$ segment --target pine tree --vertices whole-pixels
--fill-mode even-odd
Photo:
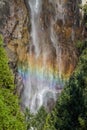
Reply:
[[[68,84],[64,87],[64,89],[61,94],[57,101],[56,105],[53,111],[47,116],[46,123],[44,126],[44,130],[86,130],[87,128],[87,46],[85,46],[85,48],[81,54],[80,59],[79,57],[79,62],[73,74],[70,79]]]
[[[1,34],[0,37],[0,130],[26,130],[26,128],[23,115],[21,114],[18,103],[18,98],[17,96],[13,94],[14,86],[14,78],[12,72],[9,67],[8,64],[8,59],[6,55],[6,53],[3,47],[3,42]]]

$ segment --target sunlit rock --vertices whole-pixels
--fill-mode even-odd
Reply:
[[[82,40],[84,34],[83,23],[83,16],[82,12],[79,8],[79,5],[84,5],[86,1],[76,0],[75,1],[71,0],[15,0],[0,0],[0,31],[4,37],[4,45],[6,49],[9,59],[9,65],[13,70],[15,77],[15,82],[17,86],[16,91],[19,95],[21,99],[21,106],[23,110],[27,107],[30,108],[31,112],[36,113],[39,108],[44,105],[47,110],[48,111],[52,110],[57,98],[60,94],[65,84],[68,80],[70,76],[75,68],[78,61],[78,53],[75,47],[75,45],[78,40]],[[1,15],[3,12],[3,16]]]

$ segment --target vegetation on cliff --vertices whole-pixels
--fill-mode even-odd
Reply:
[[[63,91],[62,91],[61,95],[58,99],[56,104],[52,112],[47,114],[46,116],[43,116],[43,118],[41,116],[42,115],[44,115],[45,112],[46,111],[39,111],[37,114],[40,118],[40,121],[39,118],[35,118],[36,114],[35,116],[33,115],[32,117],[34,118],[29,118],[32,119],[27,121],[29,121],[28,123],[32,122],[30,127],[28,128],[30,128],[35,125],[32,124],[39,124],[34,127],[38,129],[36,130],[87,130],[87,42],[85,37],[85,42],[82,43],[80,40],[76,45],[77,51],[78,49],[79,57],[79,61],[75,70],[70,78],[69,83],[65,86]],[[85,24],[86,26],[87,18],[86,20],[87,9],[87,5],[85,5],[83,9],[84,9],[85,13]],[[42,126],[42,119],[44,123]],[[30,114],[29,117],[31,117],[32,116]]]
[[[83,52],[79,60],[79,61],[78,65],[75,71],[71,77],[69,81],[69,84],[66,86],[65,87],[59,99],[58,100],[54,109],[50,115],[50,119],[49,117],[47,117],[48,119],[46,123],[45,129],[48,130],[53,130],[54,127],[54,130],[86,130],[87,126],[87,47]]]
[[[33,126],[35,128],[37,128],[37,130],[86,130],[87,128],[87,46],[85,46],[85,48],[83,50],[79,59],[79,62],[74,72],[69,81],[68,85],[64,87],[64,89],[61,94],[60,98],[58,98],[56,105],[54,109],[51,113],[46,114],[46,113],[44,109],[45,108],[41,108],[35,116],[28,113],[27,116],[29,117],[27,121],[28,121],[28,128],[27,130]],[[87,41],[84,45],[86,44],[87,45]]]
[[[51,113],[47,113],[43,107],[36,113],[36,115],[31,114],[29,110],[27,108],[25,114],[26,119],[26,123],[25,124],[24,117],[20,111],[20,109],[18,103],[18,98],[15,94],[14,96],[14,87],[15,89],[14,82],[14,78],[12,72],[9,67],[8,64],[8,59],[6,55],[6,53],[3,47],[3,41],[1,35],[0,38],[0,130],[31,130],[29,129],[38,130],[87,130],[87,42],[86,40],[83,44],[80,40],[76,45],[76,47],[78,51],[80,58],[79,56],[79,61],[77,66],[75,70],[70,78],[69,83],[65,86],[63,91],[62,91],[61,95],[58,99],[54,108]],[[85,26],[87,30],[86,22],[87,18],[87,5],[85,5],[83,9],[84,9],[85,13]],[[26,124],[27,122],[27,126]]]
[[[78,48],[79,56],[79,61],[76,68],[71,77],[67,86],[65,86],[65,87],[61,94],[60,98],[59,98],[53,111],[49,114],[48,115],[46,120],[45,129],[43,130],[86,130],[87,128],[87,41],[83,42],[83,43],[79,41],[76,45],[77,50]],[[83,8],[85,15],[84,20],[85,26],[86,28],[87,20],[87,6],[86,4]],[[85,37],[84,41],[86,39]]]
[[[35,115],[31,113],[30,112],[27,108],[26,111],[26,113],[25,113],[27,124],[27,130],[31,129],[33,127],[35,129],[39,130],[43,130],[44,125],[46,122],[46,118],[48,114],[47,113],[44,108],[45,107],[41,107],[37,113],[35,114],[37,115]]]
[[[8,65],[8,61],[5,50],[4,51],[3,45],[3,41],[1,35],[0,36],[0,130],[25,130],[26,128],[25,129],[25,124],[23,116],[20,111],[18,103],[18,98],[17,96],[13,94],[14,86],[14,79],[11,71]]]

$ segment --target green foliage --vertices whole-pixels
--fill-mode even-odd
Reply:
[[[85,126],[85,120],[80,117],[78,119],[80,126],[79,130],[86,130],[86,126],[85,128],[86,124]]]
[[[34,115],[32,114],[28,108],[26,108],[25,115],[27,127],[27,130],[31,128],[32,128],[33,125],[34,127],[34,122],[35,118],[34,120]]]
[[[76,48],[79,54],[80,56],[82,52],[87,46],[87,41],[83,42],[81,41],[77,41],[75,45]]]
[[[56,130],[54,124],[52,117],[53,111],[52,113],[47,115],[46,122],[44,126],[44,129],[42,130]]]
[[[0,130],[26,130],[26,128],[23,115],[20,112],[19,106],[18,103],[18,98],[17,96],[13,94],[14,86],[14,79],[12,75],[12,73],[8,65],[8,61],[5,50],[4,51],[3,45],[3,41],[1,35],[0,36]]]
[[[21,116],[20,110],[18,105],[18,101],[16,96],[15,96],[7,89],[2,88],[0,91],[0,130],[3,130],[1,129],[6,130],[25,130],[25,124],[24,119],[22,114]]]
[[[27,130],[33,127],[34,130],[86,130],[87,128],[87,48],[86,46],[82,48],[81,53],[82,53],[79,59],[79,62],[76,69],[75,70],[69,81],[69,82],[62,92],[60,97],[58,99],[55,107],[53,111],[52,112],[47,114],[44,109],[43,107],[40,109],[36,115],[31,114],[29,111],[26,111],[27,123]]]
[[[87,14],[87,4],[85,4],[82,8],[85,14]]]
[[[43,130],[45,122],[46,122],[47,113],[44,108],[45,107],[41,107],[37,113],[35,115],[31,113],[30,112],[27,108],[26,111],[26,113],[25,113],[27,124],[27,130],[28,130],[33,127],[34,130]]]
[[[84,12],[84,16],[85,28],[87,28],[87,1],[86,3],[82,8]]]
[[[46,120],[47,114],[44,108],[45,107],[41,107],[35,117],[36,122],[35,123],[35,128],[39,129],[37,130],[42,130],[44,126]]]
[[[71,77],[68,84],[64,89],[61,94],[61,95],[58,100],[54,109],[51,113],[49,117],[47,116],[45,127],[46,129],[43,130],[47,130],[47,128],[49,128],[48,130],[51,130],[53,126],[53,129],[56,130],[86,130],[87,128],[87,49],[86,47],[83,51],[81,56],[80,57],[79,62],[75,71]]]
[[[3,41],[1,35],[0,36],[0,87],[4,87],[12,89],[14,89],[14,79],[12,75],[12,73],[8,65],[8,59],[6,55],[6,53],[3,47]]]
[[[17,96],[13,94],[14,86],[14,77],[12,76],[12,72],[9,67],[8,64],[8,59],[6,55],[6,53],[3,47],[3,40],[1,34],[0,37],[0,130],[28,130],[32,128],[34,129],[32,130],[87,130],[87,41],[86,41],[83,43],[80,41],[77,42],[76,47],[79,53],[80,57],[79,62],[75,71],[71,77],[67,86],[66,85],[64,89],[61,94],[61,95],[58,99],[55,107],[53,111],[52,112],[47,114],[43,106],[41,108],[35,115],[33,114],[27,109],[25,114],[26,120],[27,125],[25,126],[24,118],[22,114],[21,116],[20,110],[18,104],[18,98]],[[84,18],[85,26],[87,29],[87,4],[80,8],[82,8],[84,12]]]

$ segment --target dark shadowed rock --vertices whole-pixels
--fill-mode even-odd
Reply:
[[[7,21],[10,14],[10,6],[9,8],[10,5],[9,4],[10,0],[6,1],[8,0],[0,0],[0,32],[2,28],[3,30],[3,28]]]

